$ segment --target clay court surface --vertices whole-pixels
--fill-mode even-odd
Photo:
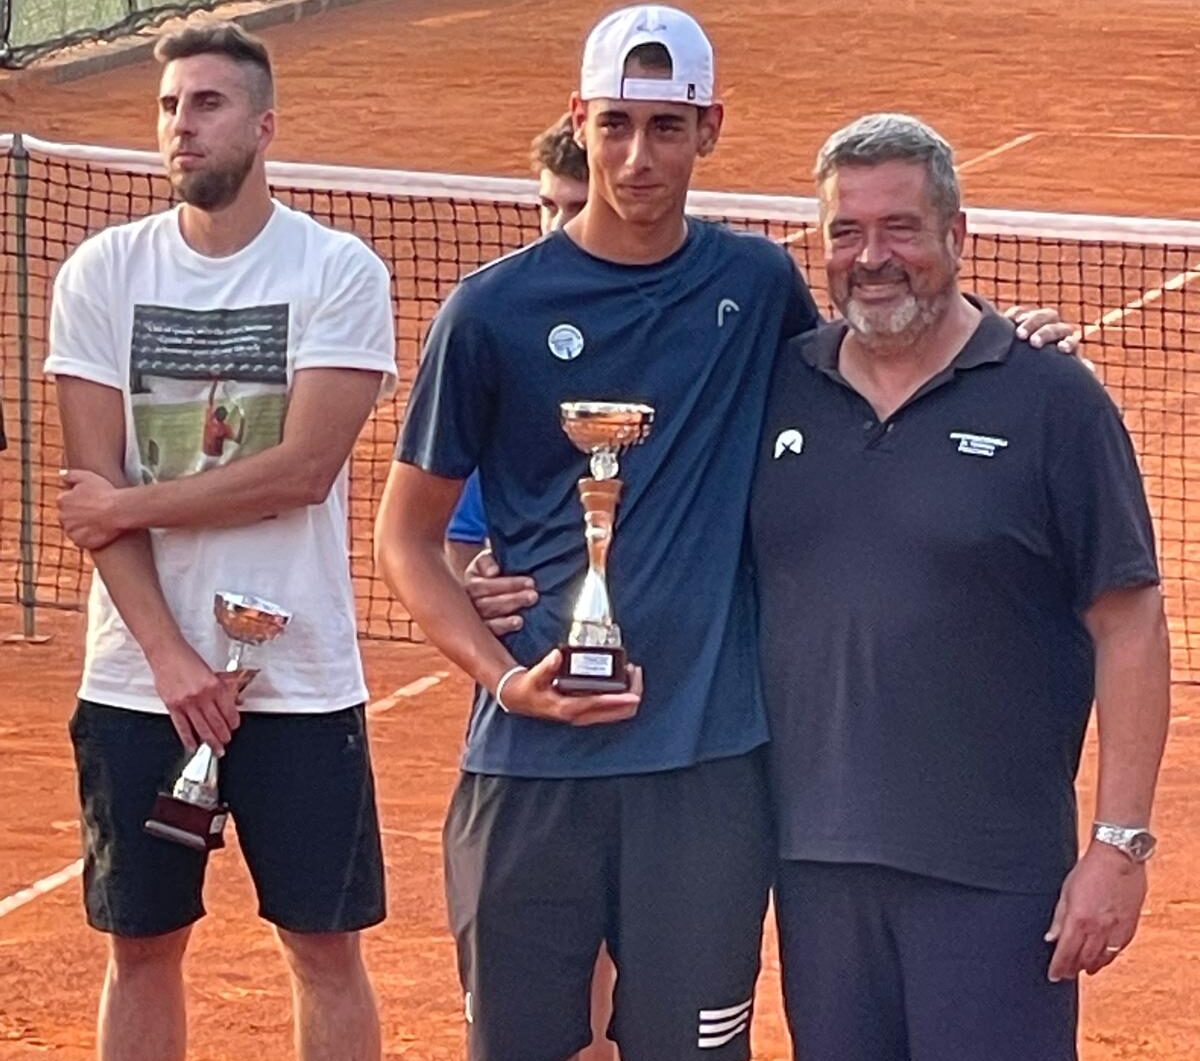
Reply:
[[[729,115],[722,147],[697,175],[701,188],[805,194],[812,155],[828,131],[864,110],[908,109],[935,123],[958,147],[968,199],[974,205],[1200,218],[1192,161],[1200,136],[1193,109],[1200,64],[1194,5],[1173,0],[1006,3],[882,0],[843,5],[777,0],[735,4],[692,3],[713,34]],[[527,139],[562,109],[585,28],[610,5],[591,2],[371,0],[266,33],[279,67],[282,122],[275,158],[488,174],[524,174]],[[464,727],[469,684],[427,646],[368,641],[364,646],[374,706],[372,730],[390,876],[390,919],[368,935],[368,956],[381,1002],[386,1056],[441,1061],[463,1057],[461,1005],[443,910],[440,876],[440,825]],[[1082,1055],[1085,1061],[1195,1061],[1200,1044],[1200,691],[1179,685],[1156,819],[1163,843],[1138,941],[1115,966],[1085,986]],[[0,645],[0,901],[72,863],[79,856],[73,778],[65,727],[80,664],[81,619],[77,614],[42,612],[38,622],[54,639],[47,645]],[[90,1058],[104,947],[83,925],[76,879],[0,916],[0,1059]],[[267,928],[255,919],[248,877],[234,848],[213,858],[207,898],[212,916],[198,926],[189,966],[193,1058],[204,1061],[289,1057],[287,985]],[[0,131],[22,130],[53,140],[153,147],[154,69],[143,64],[59,86],[0,74]],[[769,945],[755,1031],[756,1058],[788,1057],[778,1006],[777,964]],[[1093,745],[1080,793],[1085,818],[1090,811]],[[16,609],[0,606],[0,635],[20,628]],[[1176,519],[1189,525],[1190,483]],[[1172,296],[1196,310],[1196,291]],[[1,466],[10,483],[16,466],[8,453]]]

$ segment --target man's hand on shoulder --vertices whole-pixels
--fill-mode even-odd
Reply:
[[[1035,349],[1052,346],[1062,353],[1074,356],[1080,354],[1081,338],[1075,326],[1062,320],[1058,310],[1046,307],[1030,307],[1015,305],[1005,311],[1004,316],[1016,324],[1018,337],[1029,342]]]
[[[1146,865],[1136,863],[1109,845],[1093,843],[1079,860],[1064,882],[1046,941],[1056,944],[1047,974],[1052,982],[1075,978],[1082,972],[1094,974],[1111,963],[1133,939],[1147,891]]]

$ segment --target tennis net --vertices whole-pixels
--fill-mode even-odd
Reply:
[[[1188,538],[1189,520],[1200,520],[1200,368],[1190,363],[1200,355],[1200,222],[971,209],[962,284],[1001,307],[1017,303],[1051,305],[1083,329],[1087,354],[1122,409],[1138,449],[1156,523],[1172,631],[1176,679],[1200,679],[1200,537]],[[171,193],[156,155],[0,135],[0,203],[3,215],[3,245],[0,260],[0,386],[10,435],[0,513],[0,599],[20,602],[30,623],[39,608],[81,608],[89,575],[86,562],[58,530],[53,504],[63,452],[52,391],[39,369],[45,355],[50,291],[59,264],[88,234],[169,206]],[[392,270],[401,383],[395,400],[378,408],[356,446],[351,465],[351,564],[358,600],[360,634],[374,638],[411,639],[420,635],[372,570],[371,528],[425,331],[440,303],[463,274],[537,237],[536,191],[532,181],[281,163],[272,163],[268,172],[277,197],[333,226],[356,232],[370,243]],[[814,200],[701,192],[690,196],[690,210],[786,243],[807,275],[819,302],[828,309]]]

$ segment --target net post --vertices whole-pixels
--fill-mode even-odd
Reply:
[[[12,5],[11,0],[0,0],[0,67],[6,67],[12,65],[10,61],[11,55]]]
[[[49,639],[36,634],[36,590],[34,544],[35,522],[30,345],[29,330],[29,263],[27,226],[28,210],[29,155],[21,133],[13,135],[11,154],[14,179],[14,221],[19,408],[20,511],[19,533],[20,561],[20,584],[19,599],[22,616],[22,632],[7,640],[41,642]]]

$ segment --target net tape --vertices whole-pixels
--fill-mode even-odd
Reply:
[[[1122,409],[1137,446],[1157,526],[1178,678],[1200,676],[1200,543],[1187,538],[1189,519],[1200,516],[1200,372],[1190,364],[1200,353],[1200,222],[970,209],[962,285],[1001,306],[1022,303],[1054,306],[1083,329],[1087,354]],[[372,245],[392,270],[401,383],[395,399],[377,409],[356,447],[351,468],[351,563],[358,599],[360,632],[368,637],[409,639],[420,635],[372,571],[371,527],[423,337],[435,310],[463,274],[537,237],[536,187],[533,181],[280,162],[268,164],[268,173],[277,197],[326,223],[356,232]],[[17,437],[25,432],[32,446],[34,578],[30,602],[40,607],[80,608],[88,575],[84,559],[59,533],[54,513],[55,473],[63,458],[52,391],[41,375],[50,288],[58,266],[83,238],[106,226],[170,206],[171,195],[156,154],[22,139],[29,154],[23,261],[19,263],[14,232],[17,206],[11,135],[0,135],[0,181],[4,218],[3,262],[0,271],[0,376],[10,437],[0,527],[0,599],[21,599],[15,466]],[[820,303],[827,309],[815,200],[797,197],[693,192],[689,210],[785,242],[805,272]],[[31,374],[27,425],[17,423],[16,279],[22,267],[27,275]]]

